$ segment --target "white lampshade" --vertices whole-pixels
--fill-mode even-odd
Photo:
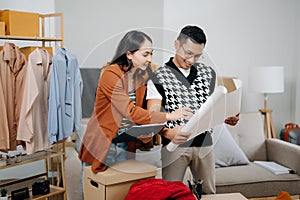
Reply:
[[[250,90],[255,92],[267,94],[270,93],[280,93],[284,92],[284,67],[282,66],[265,66],[261,67],[253,67],[249,69],[249,88]]]

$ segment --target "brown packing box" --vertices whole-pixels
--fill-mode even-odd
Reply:
[[[39,21],[39,14],[37,13],[25,12],[10,10],[3,10],[1,11],[0,12],[0,21],[6,22],[5,23],[5,29],[6,35],[17,36],[39,37],[40,22]]]
[[[53,52],[52,47],[44,47],[32,46],[28,46],[26,47],[22,47],[21,46],[20,51],[24,53],[27,59],[28,59],[29,54],[35,50],[37,48],[43,49],[42,48],[47,50],[50,55],[53,56]]]
[[[91,167],[89,166],[84,167],[84,199],[93,200],[105,199],[106,200],[113,200],[124,199],[128,193],[131,185],[137,181],[149,178],[155,177],[157,174],[157,169],[155,166],[151,165],[135,160],[127,160],[116,163],[103,172],[96,173],[96,174],[91,171]]]
[[[5,22],[0,21],[0,36],[6,35],[5,34]]]
[[[218,77],[218,85],[222,85],[225,86],[228,92],[228,93],[233,91],[237,89],[236,88],[235,84],[233,80],[237,78],[235,77]]]

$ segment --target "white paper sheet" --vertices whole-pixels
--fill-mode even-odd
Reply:
[[[254,161],[254,164],[256,164],[267,169],[273,173],[276,174],[287,174],[291,173],[291,169],[281,165],[275,162],[269,161]]]
[[[191,118],[187,123],[181,130],[183,132],[190,132],[191,134],[188,140],[192,139],[198,135],[206,131],[215,126],[224,122],[227,117],[234,116],[240,112],[241,102],[241,81],[237,79],[234,81],[237,89],[227,94],[227,89],[223,86],[218,86],[213,93],[194,115]],[[179,146],[171,141],[167,146],[167,151],[173,151]]]
[[[233,91],[226,94],[225,97],[227,113],[226,117],[232,116],[237,114],[240,113],[241,104],[242,94],[242,83],[240,79],[233,79],[234,82],[236,87],[236,90]]]

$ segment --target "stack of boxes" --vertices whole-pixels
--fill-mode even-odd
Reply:
[[[38,13],[9,10],[0,10],[0,36],[14,36],[23,38],[28,37],[36,38],[40,37],[40,14]],[[30,46],[26,47],[23,47],[19,49],[25,54],[26,58],[28,58],[28,56],[31,52],[37,48],[37,46]],[[50,53],[48,54],[53,55],[52,48],[53,47],[43,47]],[[1,46],[0,49],[1,51]]]
[[[20,36],[29,37],[39,37],[40,24],[39,19],[39,14],[37,13],[25,12],[9,10],[4,10],[0,11],[0,35]]]

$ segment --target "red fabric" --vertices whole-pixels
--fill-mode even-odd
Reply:
[[[125,200],[162,200],[166,199],[187,200],[196,200],[196,198],[192,193],[188,187],[182,183],[183,182],[177,181],[169,182],[162,179],[150,178],[151,179],[142,180],[137,182],[131,186],[129,192],[126,197]]]

